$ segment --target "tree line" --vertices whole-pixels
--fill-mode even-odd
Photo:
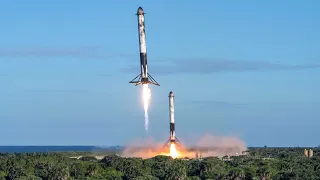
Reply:
[[[213,157],[208,157],[201,159],[173,159],[167,156],[156,156],[150,159],[132,158],[123,158],[116,155],[107,155],[101,160],[87,154],[78,159],[74,158],[70,158],[70,152],[62,153],[17,153],[13,154],[5,153],[0,154],[0,180],[70,180],[68,179],[85,180],[103,179],[110,180],[202,180],[213,179],[229,180],[271,179],[279,180],[294,179],[320,179],[320,155],[318,149],[315,147],[313,157],[309,158],[304,155],[303,148],[263,148],[250,148],[247,155],[221,158]]]

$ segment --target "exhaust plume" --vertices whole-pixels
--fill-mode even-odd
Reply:
[[[145,125],[145,130],[148,131],[149,121],[148,115],[148,111],[149,103],[151,95],[151,92],[148,86],[148,84],[143,84],[142,87],[142,92],[144,107],[144,112],[145,122],[144,127]]]
[[[214,156],[221,157],[226,155],[233,156],[242,155],[243,152],[247,150],[247,148],[244,142],[240,139],[236,137],[232,136],[214,136],[208,133],[206,133],[200,138],[196,144],[196,147],[200,147],[198,148],[203,149],[209,148],[207,149],[209,150],[202,152],[202,156],[205,157],[210,156]]]
[[[206,133],[197,140],[195,144],[190,147],[187,147],[182,144],[179,146],[175,146],[177,153],[171,154],[170,151],[170,146],[164,146],[166,141],[158,142],[151,138],[142,138],[138,139],[127,145],[123,152],[121,156],[126,157],[133,157],[150,158],[158,155],[162,155],[171,156],[174,158],[196,158],[196,153],[200,153],[202,157],[217,156],[215,157],[231,156],[235,156],[242,155],[245,150],[247,149],[245,143],[240,139],[236,137],[230,136],[214,136],[208,133]]]
[[[121,155],[123,157],[133,157],[150,158],[159,155],[160,151],[161,151],[161,147],[163,144],[156,141],[152,138],[139,138],[129,143],[124,150]]]

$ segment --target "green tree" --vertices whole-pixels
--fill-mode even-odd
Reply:
[[[230,179],[237,180],[244,179],[245,177],[245,171],[243,169],[235,167],[233,167],[229,172],[228,176]]]
[[[185,164],[180,160],[175,160],[174,162],[170,163],[170,164],[167,169],[166,167],[166,172],[165,179],[170,180],[184,180],[187,176],[187,168]]]
[[[201,169],[200,168],[201,162],[198,160],[190,160],[188,164],[188,176],[200,176]]]
[[[79,159],[83,161],[96,162],[97,160],[97,158],[93,156],[84,156]]]
[[[102,172],[98,175],[91,176],[93,177],[93,178],[113,180],[122,180],[122,178],[123,174],[119,171],[118,171],[115,169],[110,167],[108,168],[107,168]]]
[[[81,177],[84,177],[86,175],[87,171],[85,164],[81,162],[75,162],[77,163],[73,163],[71,166],[70,170],[70,174],[71,176],[76,178],[77,179]]]
[[[48,179],[51,180],[67,180],[69,177],[70,176],[69,171],[69,167],[67,165],[60,163],[58,164],[56,164],[51,170],[49,174],[49,175]]]
[[[145,175],[143,176],[139,176],[132,179],[133,180],[159,180],[159,178],[149,175]]]
[[[122,158],[115,155],[109,155],[111,156],[107,156],[102,159],[101,162],[104,163],[105,167],[112,167],[121,172],[124,173],[124,164],[125,158]]]
[[[136,177],[141,176],[143,175],[142,168],[142,159],[138,158],[126,158],[126,159],[123,164],[124,174],[123,179],[127,180],[132,179]]]
[[[201,178],[208,179],[222,179],[227,176],[226,165],[220,160],[218,158],[210,157],[211,158],[206,158],[201,162],[200,169],[200,174]]]
[[[156,156],[152,158],[151,157],[150,161],[152,172],[151,170],[152,175],[162,180],[163,179],[165,179],[166,175],[166,170],[170,164],[173,160],[171,157],[165,156]]]
[[[39,177],[45,180],[49,179],[49,175],[53,166],[52,164],[43,162],[41,162],[37,164],[35,170],[35,176]]]
[[[13,180],[18,178],[22,176],[26,176],[28,174],[26,173],[24,168],[18,165],[16,166],[9,167],[8,174],[8,179]]]

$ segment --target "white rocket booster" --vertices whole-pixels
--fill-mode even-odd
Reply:
[[[172,91],[169,94],[169,108],[170,124],[170,142],[174,142],[176,141],[175,132],[175,128],[174,113],[174,95]]]
[[[139,6],[137,13],[138,18],[138,22],[139,40],[139,47],[140,53],[141,69],[141,73],[142,79],[147,78],[148,78],[147,65],[147,61],[146,40],[145,27],[144,12],[142,8],[140,7]]]
[[[137,11],[138,21],[139,42],[140,58],[141,74],[140,74],[137,76],[131,81],[128,83],[135,83],[136,86],[142,84],[153,84],[159,86],[160,86],[152,77],[148,72],[147,58],[146,43],[145,23],[144,12],[142,8],[140,6]]]

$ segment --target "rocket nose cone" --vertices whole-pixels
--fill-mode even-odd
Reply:
[[[169,96],[169,97],[173,97],[174,95],[172,91],[170,91]]]
[[[137,14],[142,15],[144,14],[144,12],[142,8],[143,7],[139,7],[137,11]]]

